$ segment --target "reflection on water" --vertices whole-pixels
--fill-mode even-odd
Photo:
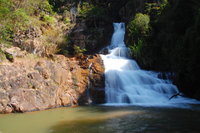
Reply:
[[[132,107],[107,107],[99,106],[101,107],[92,106],[90,107],[64,108],[54,109],[45,111],[28,113],[22,114],[18,114],[0,115],[0,133],[199,133],[200,129],[199,125],[200,121],[200,111],[199,106],[195,107],[192,109],[161,108],[139,107],[134,106]]]

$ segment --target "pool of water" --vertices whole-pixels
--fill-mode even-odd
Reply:
[[[0,133],[200,133],[200,106],[195,106],[188,108],[181,108],[157,107],[143,107],[133,106],[129,107],[123,106],[118,107],[108,106],[90,106],[88,107],[64,108],[60,108],[43,111],[36,112],[32,112],[20,114],[12,114],[0,115]]]

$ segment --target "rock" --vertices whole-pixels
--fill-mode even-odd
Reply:
[[[19,47],[12,47],[5,50],[5,52],[6,52],[14,57],[24,57],[26,54],[26,52],[21,50]]]
[[[6,52],[4,52],[5,55],[7,60],[11,61],[9,62],[14,62],[14,57],[10,54]]]
[[[102,49],[99,53],[105,55],[109,54],[109,52],[108,48],[106,48]]]
[[[88,54],[92,54],[96,53],[103,47],[108,44],[109,44],[111,33],[112,35],[112,29],[109,27],[112,27],[112,20],[110,21],[109,19],[105,18],[100,18],[103,16],[98,16],[101,17],[97,20],[93,19],[89,19],[77,18],[78,21],[77,22],[75,26],[72,30],[69,35],[70,37],[70,41],[71,45],[79,46],[81,49],[85,49],[87,50],[86,53]],[[102,41],[99,41],[100,40]]]
[[[0,104],[0,112],[4,112],[4,106],[3,108],[2,104]]]
[[[45,48],[42,42],[39,38],[35,39],[27,39],[27,40],[22,42],[19,47],[20,47],[24,50],[25,50],[30,53],[37,54],[41,56],[42,55],[45,53]]]
[[[87,85],[87,90],[85,90],[81,98],[80,96],[79,103],[82,104],[91,104],[91,102],[97,104],[104,103],[105,95],[104,89],[101,88],[105,88],[105,81],[104,72],[103,61],[102,61],[100,56],[99,55],[96,55],[92,56],[88,56],[85,60],[85,62],[82,62],[81,66],[88,66],[83,68],[89,70],[89,77],[88,74],[85,74],[87,79],[85,81]],[[97,94],[101,94],[99,95],[97,97]],[[83,58],[82,60],[84,60]],[[82,74],[84,74],[83,72]],[[99,93],[100,92],[102,93]]]
[[[96,104],[100,104],[105,103],[105,89],[103,88],[96,88],[91,90],[92,102]]]
[[[92,96],[86,95],[88,89],[92,92],[91,94],[95,93],[96,88],[104,88],[104,70],[101,59],[99,55],[91,56],[87,60],[87,56],[81,58],[83,59],[73,58],[68,58],[63,56],[57,55],[54,61],[42,58],[34,60],[30,60],[23,58],[15,60],[15,63],[4,62],[0,64],[0,113],[20,112],[24,112],[36,110],[42,110],[62,106],[68,106],[91,103],[87,101],[91,96],[95,103],[100,103],[95,101],[101,101],[103,98],[104,100],[103,91],[101,96],[99,95],[97,100],[96,96]],[[94,64],[88,70],[90,63]],[[92,71],[92,74],[89,72]]]

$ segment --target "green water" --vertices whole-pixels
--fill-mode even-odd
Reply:
[[[21,114],[16,114],[0,115],[0,133],[200,133],[200,107],[197,106],[192,109],[161,108],[137,107],[115,107],[91,106],[89,107],[63,108],[54,109],[43,111],[37,112],[33,112]]]

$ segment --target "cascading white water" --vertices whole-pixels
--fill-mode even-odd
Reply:
[[[105,69],[105,79],[106,85],[105,89],[106,99],[107,104],[123,104],[146,105],[165,105],[177,103],[183,103],[198,104],[199,101],[192,99],[187,98],[177,95],[172,98],[173,95],[179,94],[178,88],[168,80],[158,79],[158,73],[150,71],[146,71],[142,70],[134,60],[128,58],[129,56],[129,51],[124,42],[125,28],[125,23],[114,23],[114,32],[112,38],[111,45],[108,47],[109,51],[109,55],[101,55],[104,63]]]

